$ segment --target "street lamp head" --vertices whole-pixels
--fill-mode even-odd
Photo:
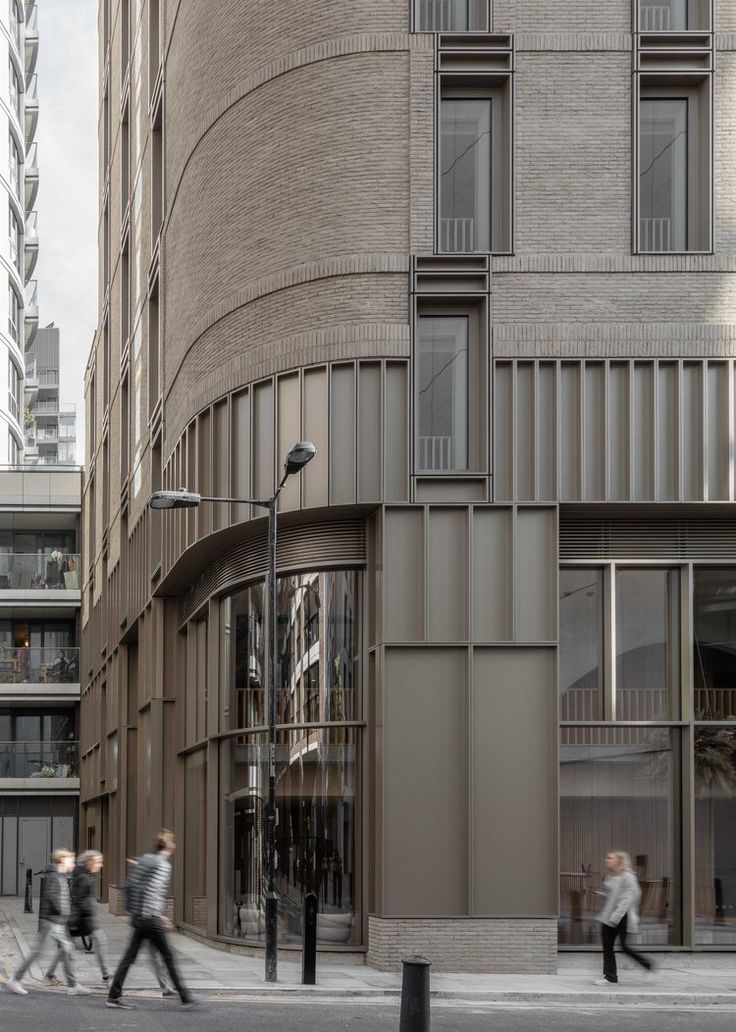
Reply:
[[[156,509],[169,509],[197,507],[201,501],[201,495],[183,488],[178,491],[158,491],[153,493],[149,500],[150,507]]]
[[[298,472],[316,455],[316,447],[312,442],[306,441],[302,441],[295,444],[290,450],[285,461],[285,473],[287,476]]]

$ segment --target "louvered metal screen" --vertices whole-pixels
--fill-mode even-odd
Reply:
[[[660,517],[612,519],[579,518],[560,515],[560,560],[582,559],[621,560],[633,559],[736,560],[736,518],[681,519]]]

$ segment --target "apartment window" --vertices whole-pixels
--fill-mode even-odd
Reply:
[[[160,14],[160,0],[149,0],[148,8],[149,18],[149,93],[152,97],[155,88],[161,63]]]
[[[8,332],[11,338],[18,344],[20,340],[20,327],[21,313],[22,305],[13,287],[9,282],[8,287]]]
[[[710,0],[639,0],[639,27],[641,32],[710,31]]]
[[[157,279],[149,297],[148,310],[148,395],[149,417],[153,414],[159,400],[159,314],[158,281]]]
[[[416,325],[415,372],[416,467],[419,471],[436,473],[476,471],[482,467],[484,457],[481,445],[485,393],[482,388],[484,380],[484,364],[479,343],[481,336],[480,313],[470,309],[425,305],[419,312]]]
[[[438,159],[439,215],[438,250],[443,253],[501,252],[510,250],[510,85],[507,79],[504,86],[485,86],[481,80],[477,86],[463,87],[444,85],[441,92]]]
[[[642,86],[639,107],[639,250],[645,252],[679,252],[708,250],[710,246],[710,135],[707,82],[700,85],[666,86]]]
[[[9,135],[9,177],[11,185],[17,197],[20,198],[21,168],[22,163],[20,153],[14,137],[11,131]]]
[[[21,228],[13,209],[9,205],[9,248],[10,260],[19,272],[21,268]]]
[[[464,32],[468,31],[487,32],[489,27],[488,0],[414,0],[414,19],[415,31],[424,32]]]
[[[12,359],[8,356],[8,405],[10,413],[16,421],[20,421],[21,403],[21,377]]]
[[[22,102],[21,98],[22,92],[22,87],[15,66],[11,60],[9,63],[9,97],[11,105],[20,121],[22,112]]]
[[[8,438],[8,462],[10,466],[20,465],[20,448],[17,442],[13,436],[9,433]]]

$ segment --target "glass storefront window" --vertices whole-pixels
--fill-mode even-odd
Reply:
[[[560,644],[559,688],[561,699],[561,719],[565,721],[603,720],[603,571],[598,569],[564,568],[560,572],[559,592]]]
[[[642,889],[640,929],[629,938],[642,946],[676,944],[681,939],[678,871],[675,858],[679,807],[676,787],[679,768],[676,740],[668,728],[562,727],[560,757],[560,943],[567,945],[599,944],[600,927],[596,917],[601,905],[595,891],[601,891],[604,875],[604,857],[609,850],[623,850],[630,854]]]
[[[185,793],[187,802],[184,833],[184,922],[205,930],[207,925],[206,865],[207,847],[207,753],[203,750],[187,756],[185,760]]]
[[[680,618],[679,572],[675,570],[638,568],[616,570],[616,719],[623,721],[650,721],[675,719],[679,716],[680,652],[679,622]]]
[[[736,720],[736,568],[711,569],[694,568],[694,710],[696,720]]]
[[[736,945],[736,726],[721,728],[697,727],[694,732],[695,827],[695,943],[705,945]]]
[[[301,917],[305,893],[315,891],[319,901],[317,936],[321,945],[355,945],[361,942],[358,868],[359,842],[358,776],[359,766],[358,728],[345,728],[280,730],[277,745],[277,891],[279,895],[279,942],[301,942]],[[263,943],[265,936],[265,873],[263,865],[264,814],[268,791],[268,736],[262,732],[223,740],[220,753],[222,784],[220,934]]]

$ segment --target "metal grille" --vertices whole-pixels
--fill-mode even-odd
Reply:
[[[560,560],[582,559],[621,560],[631,559],[694,560],[736,560],[736,519],[720,517],[693,520],[662,517],[605,519],[580,518],[560,515]]]
[[[361,519],[279,529],[277,545],[277,569],[280,575],[284,573],[344,566],[361,566],[366,560],[365,522]],[[182,600],[180,615],[182,623],[199,609],[208,598],[229,588],[265,577],[267,565],[266,533],[262,533],[229,550],[212,564]]]
[[[441,251],[446,252],[472,252],[474,248],[474,218],[469,217],[461,218],[441,218]]]

